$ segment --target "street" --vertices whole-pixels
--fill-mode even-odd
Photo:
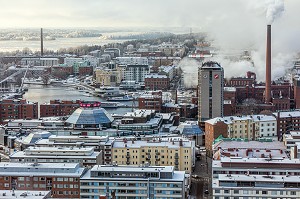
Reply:
[[[212,195],[211,176],[211,158],[207,157],[205,153],[201,154],[201,159],[196,161],[195,169],[192,173],[190,198],[193,199],[212,199]],[[206,190],[208,190],[208,194],[207,192]]]

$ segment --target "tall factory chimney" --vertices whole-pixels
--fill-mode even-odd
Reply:
[[[41,57],[43,57],[43,30],[41,27]]]
[[[270,103],[271,101],[271,25],[267,25],[267,38],[266,55],[266,74],[265,91],[265,103]]]

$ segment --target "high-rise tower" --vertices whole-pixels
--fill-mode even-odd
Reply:
[[[205,121],[212,118],[217,117],[223,117],[223,100],[224,78],[224,71],[220,64],[216,62],[204,62],[200,68],[199,66],[198,75],[198,113],[198,117],[199,125],[203,127]]]

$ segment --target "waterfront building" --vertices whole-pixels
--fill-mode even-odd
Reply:
[[[84,130],[93,129],[95,130],[110,128],[112,123],[114,119],[113,118],[105,109],[97,107],[93,108],[93,106],[89,107],[87,104],[86,108],[82,108],[82,107],[75,110],[70,117],[66,120],[66,124],[70,126],[74,129],[86,129]]]
[[[204,121],[212,118],[219,117],[223,117],[223,105],[224,101],[223,97],[224,83],[224,71],[220,64],[215,62],[204,62],[200,68],[199,66],[198,75],[198,83],[199,87],[198,94],[199,98],[198,105],[198,120],[200,126],[204,127]]]
[[[147,92],[138,97],[138,105],[139,109],[143,109],[154,110],[158,112],[161,112],[162,108],[162,92],[160,91],[151,91]]]
[[[80,193],[81,198],[100,198],[100,196],[104,196],[113,197],[117,199],[126,198],[167,198],[174,199],[176,198],[185,199],[185,173],[182,171],[175,171],[173,166],[123,166],[117,165],[113,166],[109,165],[96,165],[81,178]]]
[[[50,100],[50,103],[41,104],[40,107],[40,117],[45,117],[60,116],[64,116],[71,115],[76,109],[80,107],[81,100],[71,101],[73,100]]]
[[[0,163],[0,190],[14,190],[21,191],[19,190],[39,191],[42,193],[50,190],[53,198],[80,198],[80,178],[86,171],[86,169],[79,166],[79,164],[57,163],[15,163]]]
[[[260,138],[269,138],[277,140],[277,122],[276,118],[272,115],[247,115],[245,116],[236,116],[218,117],[205,121],[205,143],[206,149],[210,151],[212,148],[213,141],[221,135],[224,137],[235,138],[239,138],[251,140],[257,140]]]
[[[126,65],[124,75],[125,73],[125,79],[123,80],[129,81],[133,81],[141,83],[144,83],[145,77],[146,75],[150,73],[150,69],[149,65]]]
[[[165,75],[153,74],[149,74],[145,76],[145,89],[154,90],[168,90],[170,86],[170,82],[169,78]]]
[[[300,171],[300,163],[299,159],[295,159],[291,160],[286,152],[285,147],[282,142],[267,140],[254,141],[236,140],[238,141],[224,139],[213,146],[214,150],[214,155],[212,165],[212,181],[213,195],[214,199],[229,198],[238,198],[241,196],[251,198],[251,197],[264,198],[290,198],[295,199],[300,197],[299,175]]]
[[[190,174],[195,163],[194,154],[195,156],[195,143],[187,139],[181,138],[159,139],[161,138],[156,139],[154,138],[147,141],[137,140],[128,140],[125,138],[122,140],[116,140],[112,141],[111,154],[112,158],[112,162],[121,165],[135,165],[148,164],[154,166],[174,166],[174,170],[184,171]]]
[[[51,74],[56,77],[59,78],[63,78],[63,79],[69,76],[69,75],[73,75],[73,67],[71,66],[69,66],[65,64],[58,64],[60,65],[52,66],[51,69]]]
[[[120,84],[122,79],[120,71],[113,69],[108,69],[96,68],[95,71],[96,80],[96,84],[99,84],[101,86],[116,86]]]
[[[27,99],[4,99],[0,101],[0,111],[1,109],[0,116],[0,124],[3,124],[4,120],[24,119],[34,119],[38,118],[38,103],[36,102],[29,102],[25,100]]]
[[[32,163],[36,162],[41,163],[80,163],[81,166],[91,167],[92,165],[102,164],[103,157],[102,156],[102,152],[95,152],[92,147],[87,147],[83,148],[79,147],[38,147],[32,146],[34,147],[29,147],[23,151],[17,151],[10,155],[10,161],[13,162]]]

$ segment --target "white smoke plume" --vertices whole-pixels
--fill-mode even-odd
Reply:
[[[281,15],[284,11],[284,4],[283,0],[268,0],[267,3],[268,6],[267,7],[266,14],[267,24],[272,24],[276,18],[280,17]]]
[[[194,59],[192,59],[185,57],[179,62],[178,67],[180,67],[183,72],[184,84],[185,87],[188,88],[196,88],[198,83],[198,67],[202,64]]]

